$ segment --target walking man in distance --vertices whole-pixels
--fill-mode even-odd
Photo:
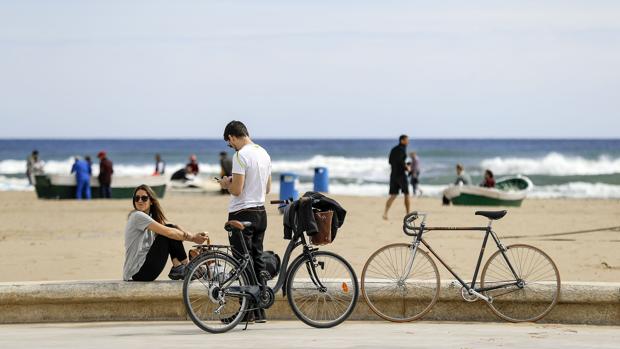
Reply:
[[[384,221],[388,219],[388,212],[392,204],[401,191],[404,195],[404,201],[406,210],[406,214],[410,212],[409,187],[407,177],[408,167],[406,163],[407,157],[407,146],[409,142],[407,135],[401,135],[399,138],[399,144],[392,148],[389,157],[389,162],[391,166],[390,184],[389,191],[389,197],[386,203],[383,217]]]
[[[243,231],[243,237],[253,259],[254,269],[259,280],[266,283],[265,276],[269,274],[265,269],[265,265],[262,259],[264,234],[267,226],[267,217],[264,205],[266,194],[270,193],[271,183],[271,160],[269,154],[261,147],[253,142],[245,125],[239,121],[231,121],[224,129],[224,140],[236,151],[232,159],[232,176],[225,176],[219,182],[222,189],[227,189],[232,195],[229,206],[228,220],[248,221],[253,224]],[[265,310],[261,309],[247,314],[249,321],[266,322]],[[229,242],[234,249],[243,255],[243,248],[238,234],[229,235]]]

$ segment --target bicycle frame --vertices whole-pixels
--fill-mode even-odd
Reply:
[[[520,286],[521,281],[506,254],[507,249],[503,245],[491,227],[491,220],[487,227],[426,227],[425,220],[425,215],[423,220],[419,227],[414,227],[413,230],[417,232],[412,244],[412,253],[410,257],[404,274],[401,278],[405,278],[410,273],[413,266],[413,262],[419,245],[423,244],[434,257],[449,271],[468,292],[488,302],[492,300],[480,293],[510,286]],[[485,234],[476,266],[472,279],[471,284],[468,284],[437,254],[422,236],[430,231],[484,231]],[[515,282],[508,282],[488,287],[476,288],[476,281],[480,268],[482,260],[489,236],[491,236],[515,278]]]
[[[308,246],[304,233],[296,233],[288,244],[283,257],[276,285],[272,289],[275,295],[281,288],[284,296],[286,295],[285,286],[289,271],[288,272],[289,261],[292,253],[298,246],[303,245],[303,250],[302,255],[309,261],[314,262],[314,257],[311,253],[319,249]],[[253,260],[243,238],[241,238],[241,244],[243,248],[243,255],[233,249],[233,258],[236,253],[240,257],[241,263],[236,273],[228,277],[222,284],[222,288],[228,287],[241,273],[246,272],[250,278],[253,285],[261,285],[255,272]],[[325,287],[320,281],[316,272],[316,268],[314,263],[306,263],[312,282],[318,287],[324,289]],[[241,230],[231,230],[231,234],[243,234]],[[247,296],[247,294],[239,294],[235,292],[231,292],[230,294],[241,296]]]

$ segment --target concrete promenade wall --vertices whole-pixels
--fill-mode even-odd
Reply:
[[[182,301],[182,282],[174,281],[159,281],[147,283],[127,282],[112,280],[95,281],[16,282],[0,283],[0,323],[20,323],[151,320],[181,320],[188,319]],[[620,325],[620,283],[581,283],[562,283],[560,302],[541,322],[554,323]],[[460,297],[460,287],[451,287],[449,281],[443,281],[439,299],[433,308],[423,319],[428,320],[469,321],[500,321],[482,301],[467,303]],[[279,320],[296,319],[290,308],[286,299],[279,293],[276,302],[267,312],[270,319]],[[381,320],[368,307],[361,296],[351,319],[360,320]]]

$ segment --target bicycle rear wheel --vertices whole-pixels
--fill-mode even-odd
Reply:
[[[556,304],[560,295],[560,277],[559,272],[554,262],[548,255],[538,248],[523,244],[514,244],[506,247],[506,256],[517,275],[517,281],[503,255],[499,249],[490,257],[483,269],[481,276],[481,288],[490,287],[523,281],[518,285],[512,285],[485,292],[488,296],[492,297],[492,302],[487,304],[496,315],[505,320],[513,322],[537,321],[549,313]]]
[[[249,285],[247,277],[244,273],[234,276],[232,284],[228,287],[222,288],[224,282],[238,271],[238,263],[232,256],[217,252],[207,252],[199,256],[188,265],[189,270],[185,277],[183,285],[183,298],[186,310],[191,319],[199,328],[211,333],[223,333],[235,327],[241,320],[248,306],[247,297],[229,295],[230,287],[237,287]]]
[[[407,275],[407,267],[412,254],[412,244],[398,243],[384,246],[370,256],[363,269],[361,281],[362,294],[368,305],[373,312],[385,320],[396,322],[406,322],[419,319],[429,311],[438,299],[440,287],[440,278],[436,265],[426,252],[418,248],[410,270]]]
[[[359,294],[357,279],[353,269],[345,259],[335,253],[324,251],[313,252],[314,262],[308,260],[303,254],[292,263],[287,280],[287,297],[292,310],[299,319],[308,325],[319,328],[327,328],[335,326],[347,319],[353,311]],[[316,276],[312,271],[313,262]]]

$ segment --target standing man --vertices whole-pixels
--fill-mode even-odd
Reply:
[[[389,192],[390,196],[386,202],[385,209],[383,216],[384,221],[388,219],[388,212],[397,195],[401,192],[404,194],[404,199],[406,211],[408,214],[410,212],[409,189],[407,178],[408,167],[406,163],[407,157],[407,146],[409,142],[407,135],[401,135],[399,138],[399,144],[392,149],[389,156],[389,162],[391,166],[390,185]]]
[[[154,176],[159,176],[164,175],[166,165],[161,156],[158,152],[155,156],[155,169],[153,175]]]
[[[35,180],[36,175],[43,175],[43,166],[44,164],[42,160],[40,160],[38,150],[33,150],[31,154],[27,159],[27,163],[26,176],[28,179],[30,185],[34,185],[36,181]]]
[[[100,198],[111,198],[111,186],[112,176],[114,172],[112,162],[108,159],[105,151],[100,151],[97,156],[100,160],[100,169],[98,177],[99,182],[100,186]]]
[[[220,166],[221,168],[220,173],[220,177],[231,176],[232,176],[232,161],[230,157],[229,159],[227,152],[223,151],[219,153],[220,157]],[[229,194],[228,190],[224,189],[221,189],[220,193],[223,194]]]
[[[246,245],[253,259],[254,268],[260,282],[266,282],[269,278],[262,258],[264,234],[267,226],[267,217],[264,205],[266,194],[270,193],[271,183],[271,160],[269,154],[261,147],[253,142],[245,125],[239,121],[231,121],[225,128],[223,137],[230,147],[237,152],[233,155],[232,176],[224,176],[219,182],[222,189],[227,189],[232,195],[229,206],[228,220],[247,221],[253,224],[244,230],[242,234]],[[248,321],[266,322],[265,310],[261,309],[248,314]],[[243,253],[240,236],[236,235],[229,236],[230,245],[239,253]]]
[[[76,155],[75,160],[70,173],[75,173],[76,183],[76,199],[80,200],[83,198],[90,200],[91,198],[90,175],[88,163],[84,160],[82,160]]]

